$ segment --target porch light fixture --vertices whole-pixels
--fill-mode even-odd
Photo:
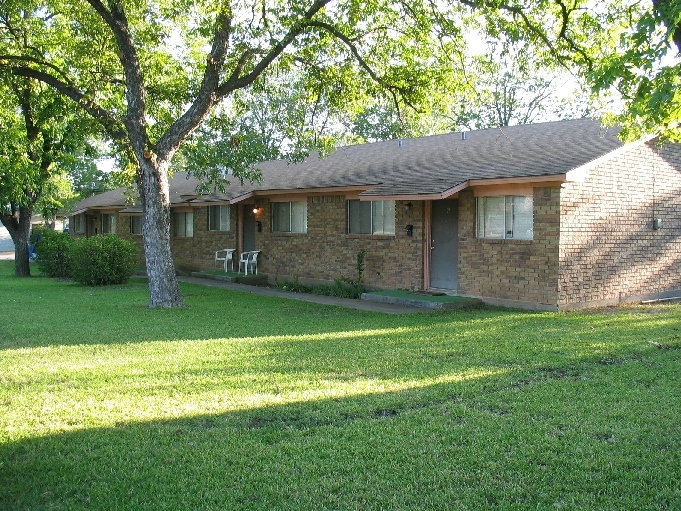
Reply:
[[[412,224],[408,224],[407,226],[406,224],[406,235],[410,237],[413,236],[413,226]]]
[[[414,205],[410,202],[407,202],[405,205],[405,210],[406,212],[410,212],[412,210],[413,206]]]
[[[653,221],[653,229],[656,230],[660,230],[662,227],[662,219],[660,218],[655,218]]]
[[[259,210],[258,206],[254,206],[253,210],[252,211],[254,215],[258,214]]]

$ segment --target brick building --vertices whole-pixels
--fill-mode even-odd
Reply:
[[[332,281],[340,276],[356,277],[356,256],[361,249],[366,252],[364,280],[372,288],[440,289],[482,298],[489,303],[547,310],[567,309],[681,295],[681,145],[659,143],[654,139],[624,145],[617,137],[618,129],[602,127],[598,121],[586,119],[483,130],[344,147],[323,159],[313,156],[295,166],[279,161],[261,163],[262,183],[232,184],[225,194],[196,195],[196,180],[180,172],[170,180],[172,249],[178,271],[214,268],[216,249],[260,250],[258,269],[272,282],[296,277],[303,281]],[[79,202],[71,219],[71,233],[76,236],[112,232],[142,245],[140,207],[126,205],[125,190],[117,189]]]

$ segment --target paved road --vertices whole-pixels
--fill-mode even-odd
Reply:
[[[5,252],[14,252],[15,248],[8,231],[4,226],[0,225],[0,253]]]

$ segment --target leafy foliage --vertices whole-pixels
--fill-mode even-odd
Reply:
[[[332,296],[342,298],[359,299],[365,290],[363,281],[365,250],[361,249],[357,255],[357,277],[353,279],[344,275],[334,280],[334,284],[328,285],[322,284],[310,285],[302,284],[296,276],[293,280],[289,280],[276,284],[277,288],[291,292],[302,293],[308,293],[326,296]]]
[[[122,239],[114,234],[107,234],[84,238],[76,239],[70,252],[71,276],[77,282],[90,286],[98,286],[124,283],[133,275],[137,266],[137,246],[133,243]]]
[[[67,278],[71,276],[71,251],[74,241],[67,233],[58,232],[48,229],[42,229],[35,231],[36,238],[40,235],[40,239],[35,242],[35,248],[40,272],[48,277],[59,278]]]

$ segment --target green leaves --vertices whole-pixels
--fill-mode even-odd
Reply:
[[[70,270],[71,275],[75,281],[88,286],[98,286],[125,283],[134,272],[137,266],[137,246],[132,242],[126,241],[114,234],[107,234],[84,238],[79,238],[75,240],[69,252]]]

